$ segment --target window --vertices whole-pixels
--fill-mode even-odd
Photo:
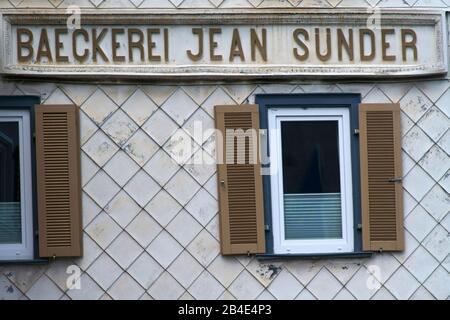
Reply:
[[[342,93],[338,94],[262,94],[256,96],[256,105],[215,105],[216,138],[218,153],[218,187],[221,254],[225,255],[246,254],[259,254],[269,258],[284,256],[325,256],[356,257],[370,256],[373,251],[402,251],[404,247],[400,122],[400,104],[388,104],[362,103],[360,94]],[[234,150],[239,140],[227,134],[249,129],[261,133],[244,144],[241,138],[241,150],[258,150],[258,161],[241,163],[229,160],[221,150]]]
[[[0,260],[28,260],[34,258],[33,224],[32,163],[31,136],[30,131],[31,127],[30,112],[26,110],[8,109],[0,109]]]
[[[353,238],[352,177],[351,166],[350,127],[349,111],[347,108],[271,108],[268,113],[271,163],[276,168],[270,178],[272,199],[272,219],[274,243],[274,253],[313,253],[350,252],[354,251]]]

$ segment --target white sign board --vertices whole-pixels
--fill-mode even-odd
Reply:
[[[441,74],[447,71],[442,15],[438,13],[381,12],[377,17],[362,13],[327,13],[257,12],[238,13],[168,14],[163,15],[149,14],[130,15],[106,14],[81,15],[81,24],[76,28],[67,27],[67,16],[54,14],[38,15],[4,14],[2,27],[3,39],[1,72],[5,74],[40,76],[102,77],[107,76],[121,77],[210,78],[260,78],[289,76],[340,77],[391,77]]]

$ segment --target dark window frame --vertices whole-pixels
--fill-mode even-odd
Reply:
[[[42,99],[38,96],[0,96],[0,110],[24,110],[30,113],[31,156],[32,186],[32,206],[33,210],[32,214],[33,218],[33,254],[34,258],[30,260],[6,260],[0,261],[0,265],[14,263],[14,264],[37,263],[43,263],[49,260],[39,258],[38,232],[37,211],[37,194],[36,171],[36,156],[35,133],[35,105],[39,105]]]
[[[255,98],[255,103],[259,105],[260,129],[268,130],[268,110],[271,108],[343,108],[348,108],[350,112],[351,155],[352,167],[353,203],[354,245],[354,251],[350,253],[310,254],[292,253],[294,254],[274,254],[273,245],[272,210],[272,202],[270,180],[270,175],[263,175],[264,216],[266,228],[265,236],[266,244],[266,253],[257,256],[261,258],[294,257],[300,258],[321,257],[370,257],[372,253],[362,251],[361,206],[359,137],[357,129],[359,128],[359,105],[361,102],[361,94],[355,93],[302,93],[298,94],[257,94]],[[267,139],[267,153],[270,150],[268,146],[269,142]]]

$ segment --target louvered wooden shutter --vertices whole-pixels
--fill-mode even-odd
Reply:
[[[38,105],[36,109],[36,157],[37,179],[38,215],[39,229],[39,253],[41,257],[73,257],[82,255],[81,232],[81,213],[80,158],[78,116],[77,106],[71,105]]]
[[[403,212],[402,205],[402,189],[401,180],[402,176],[401,159],[400,108],[399,104],[361,104],[359,108],[360,143],[361,189],[362,220],[363,230],[363,249],[369,251],[402,251],[404,247]]]
[[[233,254],[265,253],[265,247],[262,180],[259,158],[259,147],[249,135],[252,131],[257,140],[259,133],[259,114],[257,105],[241,105],[237,106],[215,106],[215,117],[216,127],[221,134],[217,136],[216,143],[218,158],[218,177],[219,199],[221,244],[221,251],[222,255]],[[243,133],[245,143],[239,143],[239,139],[234,138]],[[241,130],[235,132],[236,136],[232,134],[229,130]]]

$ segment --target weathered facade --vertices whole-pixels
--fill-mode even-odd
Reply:
[[[43,104],[74,104],[79,106],[80,127],[82,210],[84,257],[75,259],[57,259],[44,264],[0,264],[0,299],[448,299],[450,295],[450,83],[447,73],[435,65],[434,74],[398,78],[364,75],[356,79],[335,73],[318,81],[310,69],[307,77],[289,75],[288,71],[268,79],[221,75],[203,79],[201,72],[193,79],[177,74],[170,78],[114,77],[114,72],[98,77],[65,75],[58,78],[35,77],[12,72],[0,79],[0,96],[39,95]],[[214,128],[214,105],[254,103],[257,93],[361,93],[363,103],[399,103],[401,110],[403,185],[403,205],[405,250],[397,253],[374,253],[370,258],[259,259],[253,256],[221,256],[220,249],[217,173],[216,164],[174,164],[169,155],[175,147],[169,136],[180,128],[191,134],[194,121],[201,121],[205,128]],[[252,10],[262,13],[265,9],[298,8],[355,11],[369,9],[407,9],[420,13],[430,10],[444,16],[450,5],[444,0],[395,1],[333,0],[114,0],[54,1],[0,0],[0,13],[7,14],[26,9],[62,13],[72,4],[98,12],[127,8],[127,13],[140,13],[145,10],[179,13],[202,9]],[[215,144],[213,137],[200,138],[192,136],[195,154],[208,158],[214,156]],[[68,266],[77,265],[82,271],[80,289],[67,289]],[[448,21],[446,19],[442,37],[443,53],[447,54]],[[398,55],[400,61],[403,52],[400,47]]]

